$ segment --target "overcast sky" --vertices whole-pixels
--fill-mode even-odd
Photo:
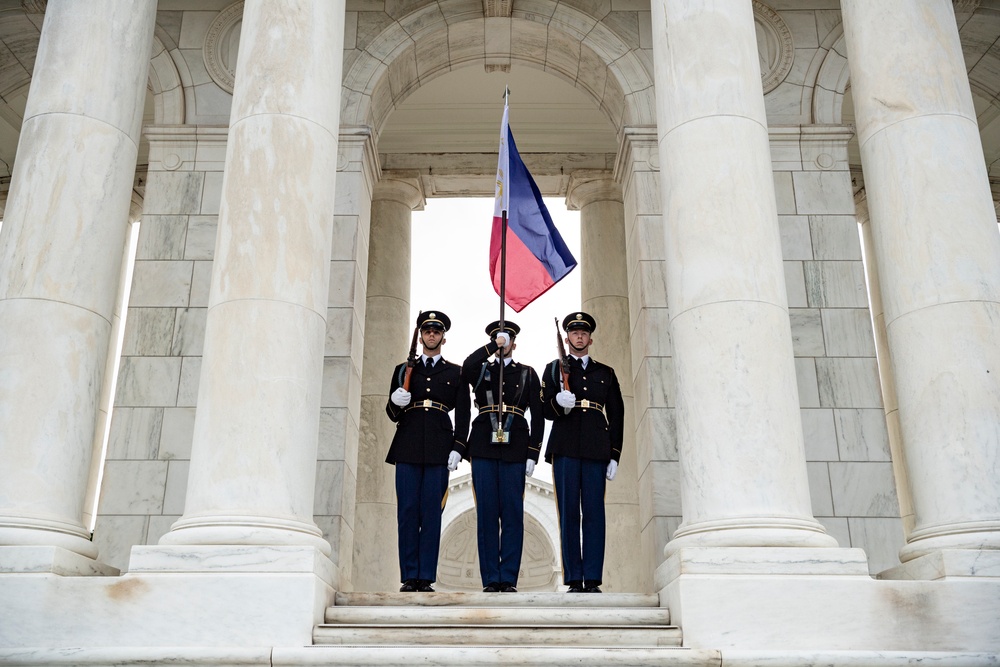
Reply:
[[[441,310],[452,319],[452,327],[447,334],[443,354],[446,359],[459,364],[477,347],[489,341],[484,331],[487,324],[499,318],[500,300],[493,288],[489,273],[489,249],[494,203],[493,198],[457,199],[434,198],[427,201],[424,211],[414,211],[412,218],[411,322],[423,310]],[[581,308],[580,266],[519,313],[507,306],[504,319],[515,321],[521,328],[513,358],[531,366],[541,375],[544,366],[556,357],[556,331],[554,320]],[[545,202],[556,226],[575,258],[580,261],[579,211],[567,211],[563,198],[546,198]],[[535,478],[552,481],[549,466],[542,465],[535,474]],[[467,461],[462,463],[456,475],[469,472]]]

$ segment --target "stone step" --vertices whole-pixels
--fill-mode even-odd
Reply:
[[[302,666],[311,665],[323,665],[329,667],[590,667],[718,667],[722,662],[720,652],[715,650],[668,647],[648,647],[596,648],[552,646],[395,646],[322,645],[298,649],[274,649],[273,654],[274,664]]]
[[[647,625],[666,626],[670,624],[669,609],[656,607],[633,607],[619,608],[597,607],[477,607],[463,606],[440,607],[336,606],[328,607],[324,618],[327,624],[388,624],[395,623],[407,625],[496,625],[501,626],[568,625],[643,626]]]
[[[629,593],[606,593],[600,594],[544,592],[494,593],[467,592],[402,593],[398,592],[382,593],[351,593],[337,592],[334,602],[335,606],[416,606],[420,607],[439,606],[512,607],[659,607],[658,595],[649,595]]]
[[[681,634],[679,629],[667,626],[585,625],[488,625],[466,624],[440,625],[325,624],[315,627],[313,634],[314,645],[387,645],[391,644],[477,647],[496,646],[521,646],[612,647],[646,647],[681,646]]]

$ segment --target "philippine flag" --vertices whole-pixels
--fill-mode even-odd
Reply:
[[[504,302],[518,312],[547,291],[572,270],[578,264],[555,227],[536,184],[520,157],[508,124],[508,107],[505,101],[500,137],[495,204],[490,250],[490,273],[495,290],[501,294],[501,257],[502,213],[507,211],[506,264]]]

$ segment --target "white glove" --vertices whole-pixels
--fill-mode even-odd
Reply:
[[[455,471],[457,468],[462,458],[459,452],[453,451],[449,454],[447,467],[449,471]]]
[[[615,477],[617,471],[618,463],[612,459],[607,466],[606,475],[606,479],[612,482]]]
[[[411,393],[399,386],[391,395],[390,398],[391,402],[399,407],[404,407],[410,403],[411,399]]]
[[[533,474],[535,466],[535,462],[529,458],[526,463],[525,473],[526,477],[531,477]]]
[[[575,394],[567,390],[563,390],[556,394],[555,399],[558,405],[564,408],[567,413],[575,406],[576,400]]]
[[[505,331],[501,331],[496,335],[497,342],[501,348],[505,348],[509,345],[510,341],[510,336]]]

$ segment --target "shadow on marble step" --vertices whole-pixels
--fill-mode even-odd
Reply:
[[[556,592],[520,593],[443,592],[427,593],[402,593],[398,592],[378,593],[361,592],[355,593],[337,592],[334,601],[334,606],[415,606],[536,607],[659,607],[658,595],[650,595],[630,593],[578,594]]]
[[[313,633],[314,645],[423,645],[467,647],[513,646],[617,648],[632,647],[680,647],[682,638],[680,630],[674,627],[642,626],[484,626],[461,625],[439,626],[362,625],[324,625],[316,626]]]
[[[341,624],[466,625],[570,625],[641,626],[645,625],[670,626],[670,614],[668,609],[657,607],[625,607],[619,608],[597,607],[475,607],[462,605],[430,607],[408,606],[333,606],[326,609],[325,622],[329,624]]]

